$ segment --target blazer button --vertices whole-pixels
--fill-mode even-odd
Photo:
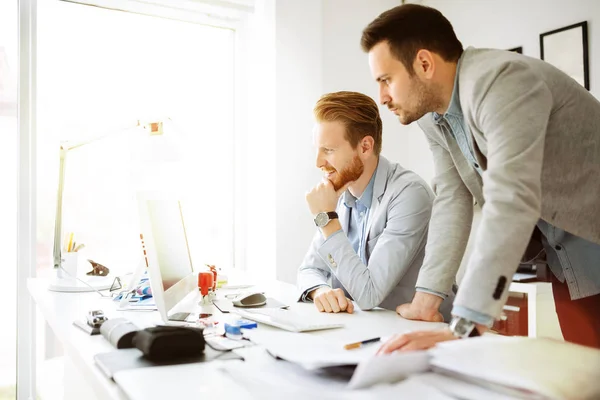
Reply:
[[[562,246],[558,245],[556,245],[555,248],[555,250],[559,251],[562,250]]]
[[[507,278],[503,276],[500,276],[498,280],[497,285],[494,291],[493,296],[494,300],[498,300],[501,298],[507,283]]]
[[[331,266],[335,268],[336,266],[337,268],[337,264],[334,259],[332,255],[330,254],[328,254],[328,259],[329,261]]]
[[[478,167],[480,166],[476,163],[473,164],[476,169],[480,168]]]

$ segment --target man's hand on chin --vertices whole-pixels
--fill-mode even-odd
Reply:
[[[440,297],[429,293],[417,291],[411,303],[402,304],[395,309],[397,313],[404,318],[412,320],[419,320],[431,322],[444,322],[444,319],[442,315],[439,311],[439,307],[444,299]]]
[[[333,185],[328,179],[324,178],[322,181],[306,194],[306,200],[311,214],[315,215],[321,212],[328,212],[336,210],[338,200],[342,193],[349,187],[350,183],[346,184],[336,192]]]

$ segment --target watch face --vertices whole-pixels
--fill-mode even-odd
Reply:
[[[474,323],[465,319],[461,318],[457,318],[451,322],[451,329],[457,336],[462,337],[468,336],[474,327]]]
[[[326,212],[321,212],[317,214],[315,218],[315,223],[317,226],[318,227],[322,227],[326,225],[329,221],[329,218]]]

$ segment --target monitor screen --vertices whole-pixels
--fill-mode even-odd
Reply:
[[[193,270],[187,240],[180,202],[169,200],[147,200],[148,213],[154,242],[154,247],[158,264],[161,274],[163,289],[166,292],[175,284],[189,275]]]
[[[156,306],[161,315],[163,321],[167,322],[170,315],[176,313],[178,305],[185,306],[183,300],[189,295],[198,291],[197,282],[197,277],[194,273],[188,243],[181,204],[178,198],[171,194],[159,192],[138,192],[138,203],[140,214],[140,238],[142,242],[142,248]]]

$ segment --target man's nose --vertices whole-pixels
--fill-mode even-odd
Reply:
[[[385,87],[381,86],[379,92],[379,98],[380,104],[385,105],[387,105],[391,100],[390,96],[388,95],[387,90]]]
[[[320,151],[317,155],[316,160],[316,166],[317,168],[322,169],[325,165],[326,163],[324,159],[320,153]]]

